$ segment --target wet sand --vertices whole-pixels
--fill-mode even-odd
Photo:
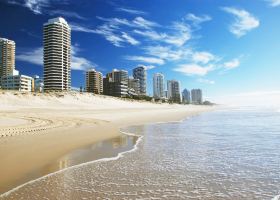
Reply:
[[[161,105],[149,103],[126,101],[108,97],[76,94],[64,94],[63,97],[55,95],[43,96],[44,95],[34,96],[31,94],[20,94],[6,93],[0,95],[0,130],[0,189],[0,193],[5,192],[15,185],[20,184],[19,180],[28,174],[32,174],[52,162],[57,160],[68,153],[76,149],[115,137],[120,135],[119,129],[126,126],[157,122],[172,121],[180,120],[189,116],[213,109],[213,108],[202,106],[197,106]],[[11,121],[7,125],[3,121]]]

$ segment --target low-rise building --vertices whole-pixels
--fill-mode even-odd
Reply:
[[[32,91],[32,77],[27,76],[23,75],[12,75],[10,76],[6,76],[1,78],[1,83],[2,89],[7,90],[27,91]]]
[[[42,93],[44,89],[44,86],[43,79],[36,75],[34,77],[33,75],[32,84],[32,90],[30,91],[34,92],[38,92]]]
[[[124,70],[113,70],[112,72],[107,74],[105,78],[103,78],[103,94],[106,95],[120,97],[126,97],[128,94],[128,72]]]

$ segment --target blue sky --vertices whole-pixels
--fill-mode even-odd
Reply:
[[[105,74],[115,68],[130,71],[140,63],[148,67],[148,91],[152,95],[152,75],[156,72],[163,72],[166,80],[175,79],[180,80],[182,89],[202,88],[204,95],[217,102],[222,95],[229,98],[238,97],[242,94],[259,94],[268,95],[279,91],[280,80],[279,76],[280,68],[280,0],[236,0],[232,1],[220,0],[131,0],[85,0],[81,1],[61,0],[0,0],[0,36],[16,41],[16,67],[22,74],[31,75],[43,73],[42,55],[42,25],[50,18],[61,16],[65,18],[72,27],[72,87],[78,87],[84,84],[84,70],[88,69],[93,67]]]

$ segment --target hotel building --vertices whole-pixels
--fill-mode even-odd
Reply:
[[[13,71],[15,70],[15,43],[14,41],[3,38],[0,38],[0,78],[13,75]]]
[[[180,85],[178,81],[176,80],[168,80],[167,83],[167,90],[168,92],[167,97],[170,101],[180,103],[181,101]]]
[[[133,69],[133,75],[134,79],[139,79],[140,83],[140,95],[146,95],[147,79],[147,74],[145,66],[141,66],[141,65]]]
[[[70,27],[67,22],[63,18],[59,17],[59,18],[50,19],[47,23],[44,24],[44,29],[43,33],[44,41],[43,40],[44,48],[44,91],[66,91],[70,90],[71,86],[71,42],[71,31]]]
[[[182,101],[184,104],[188,104],[191,103],[191,98],[190,91],[186,89],[184,89],[182,93]]]
[[[86,72],[86,91],[92,93],[98,94],[102,94],[103,92],[103,77],[102,73],[95,70],[96,69],[91,69]]]
[[[23,75],[12,75],[8,76],[5,76],[1,78],[1,81],[2,89],[9,90],[26,91],[31,92],[32,88],[32,77],[27,76]]]
[[[164,98],[165,94],[164,93],[164,75],[161,73],[155,73],[153,77],[153,97],[156,99],[160,99]]]
[[[128,84],[129,93],[131,93],[133,95],[139,95],[140,93],[140,80],[138,79],[134,79],[133,77],[129,77]]]
[[[200,89],[192,89],[191,91],[191,95],[192,103],[195,104],[202,104],[202,90]]]
[[[112,72],[107,74],[105,78],[103,78],[103,93],[106,95],[114,96],[119,97],[126,97],[128,94],[128,72],[124,70],[118,70],[114,69]]]

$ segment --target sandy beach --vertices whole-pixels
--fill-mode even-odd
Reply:
[[[179,105],[159,104],[127,100],[122,100],[114,97],[96,96],[89,94],[70,93],[66,94],[37,94],[13,92],[2,92],[0,95],[0,164],[0,193],[5,192],[14,187],[14,183],[18,181],[22,176],[28,174],[65,154],[70,151],[77,148],[100,141],[115,137],[120,135],[119,128],[124,127],[148,123],[174,121],[180,120],[192,115],[213,109],[213,108],[205,106]]]

